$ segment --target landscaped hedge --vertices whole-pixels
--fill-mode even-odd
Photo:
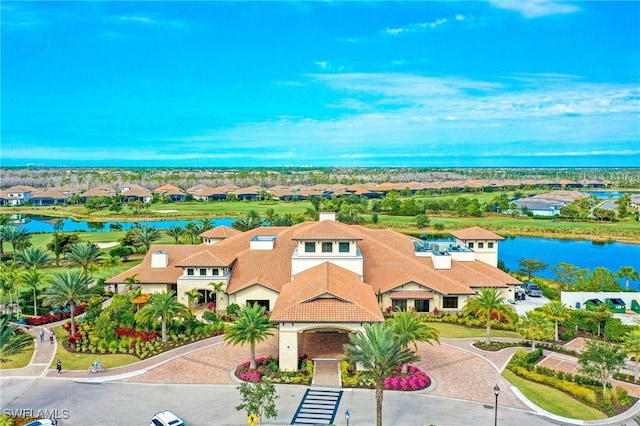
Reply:
[[[396,390],[411,391],[420,390],[428,387],[431,383],[430,377],[416,367],[409,365],[408,372],[403,374],[400,366],[396,370],[394,376],[385,379],[384,386],[384,390]],[[342,387],[355,388],[372,388],[376,385],[373,380],[364,376],[360,370],[359,372],[356,368],[343,360],[340,364],[342,383]]]
[[[48,313],[44,315],[36,317],[26,317],[26,323],[29,325],[33,325],[37,326],[59,321],[66,319],[71,317],[71,313],[69,309],[65,311],[61,311],[54,313]],[[88,305],[83,303],[82,305],[76,306],[74,310],[74,315],[76,316],[82,314],[86,309]]]
[[[268,357],[264,357],[256,358],[256,369],[249,369],[250,363],[249,360],[237,366],[235,376],[244,381],[255,382],[260,382],[265,376],[273,383],[295,384],[310,385],[313,378],[313,361],[305,356],[299,359],[298,364],[298,370],[293,372],[281,371],[279,368],[279,359],[268,355]]]
[[[530,371],[523,367],[516,367],[513,372],[519,376],[529,380],[547,385],[566,392],[589,404],[595,404],[597,400],[595,391],[594,390],[570,381],[562,380],[543,374],[537,373],[533,371]]]

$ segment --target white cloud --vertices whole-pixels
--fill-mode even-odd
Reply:
[[[516,1],[512,0],[488,0],[492,5],[498,8],[519,12],[523,16],[526,18],[536,18],[550,15],[561,14],[568,14],[580,11],[580,8],[573,4],[552,0],[520,0]]]
[[[177,29],[183,29],[187,26],[183,21],[172,19],[157,18],[141,14],[135,15],[121,15],[113,18],[112,21],[121,24],[137,24],[151,26],[156,26],[164,28]]]
[[[317,61],[313,63],[323,69],[328,69],[330,66],[330,64],[326,61]]]
[[[424,32],[431,29],[434,29],[448,22],[448,18],[439,18],[434,21],[430,22],[416,23],[412,23],[402,27],[396,28],[387,28],[381,32],[392,36],[396,36],[405,33],[411,33]]]

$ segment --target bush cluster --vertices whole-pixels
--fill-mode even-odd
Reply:
[[[265,357],[256,358],[256,369],[249,369],[250,362],[248,361],[238,365],[235,372],[236,377],[244,381],[253,382],[260,382],[264,378],[268,378],[270,382],[274,383],[295,384],[310,385],[313,377],[313,362],[305,356],[299,359],[299,370],[292,372],[280,371],[278,358],[269,356]]]
[[[44,315],[36,317],[26,317],[26,323],[29,325],[42,325],[63,320],[71,317],[71,313],[69,309],[65,309],[54,313],[48,313]],[[85,303],[74,308],[74,314],[75,316],[79,315],[83,313],[87,307]]]
[[[400,366],[395,371],[395,375],[384,380],[384,390],[396,390],[411,391],[420,390],[430,386],[431,382],[430,377],[415,366],[409,365],[408,372],[403,374]],[[374,380],[367,376],[345,361],[341,361],[340,365],[342,384],[343,387],[357,388],[373,388],[375,384]]]
[[[587,403],[592,405],[596,403],[596,392],[592,389],[566,380],[562,380],[543,374],[532,371],[530,371],[523,367],[516,367],[513,372],[519,376],[529,380],[547,385],[566,392]]]

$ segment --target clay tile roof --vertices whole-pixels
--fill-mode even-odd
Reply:
[[[375,296],[370,286],[362,282],[357,274],[330,263],[326,262],[322,264],[298,274],[293,282],[284,285],[279,296],[270,318],[274,322],[378,322],[384,320]]]
[[[235,235],[242,234],[242,232],[227,226],[221,225],[206,231],[200,234],[199,237],[207,238],[222,239],[230,237]]]
[[[312,226],[306,228],[292,237],[293,240],[361,240],[362,238],[349,230],[348,226],[343,225],[338,222],[330,220],[324,220],[319,222],[318,222]]]
[[[175,284],[180,276],[183,274],[183,269],[176,267],[176,262],[180,261],[186,257],[202,250],[202,246],[196,245],[153,245],[141,263],[128,270],[121,273],[107,280],[106,283],[111,284],[123,283],[126,278],[137,273],[137,279],[142,283]],[[167,252],[169,263],[166,268],[151,268],[151,259],[152,253],[158,251]]]
[[[426,291],[398,291],[396,292],[390,292],[390,299],[433,299],[433,293]]]
[[[453,232],[452,231],[452,235],[461,240],[477,239],[490,240],[504,240],[504,238],[491,232],[479,227],[471,227],[469,228]]]
[[[203,250],[203,251],[193,254],[177,262],[175,266],[181,267],[220,266],[227,266],[232,263],[234,257],[224,256],[219,257],[207,250]]]
[[[184,191],[176,186],[171,184],[166,184],[157,188],[152,192],[156,193],[160,193],[177,194],[177,193],[184,194]]]

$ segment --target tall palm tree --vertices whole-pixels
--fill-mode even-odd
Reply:
[[[193,304],[194,300],[198,301],[201,296],[198,290],[194,288],[194,289],[189,290],[184,292],[188,299],[188,307],[192,314],[193,314]]]
[[[224,338],[227,344],[238,345],[243,345],[248,343],[250,346],[250,369],[256,369],[255,345],[273,335],[272,330],[277,326],[269,322],[269,318],[265,314],[265,307],[255,304],[250,304],[241,309],[238,318],[231,324],[226,327]]]
[[[350,343],[344,345],[346,360],[353,365],[360,365],[364,369],[362,372],[363,376],[371,378],[375,383],[376,406],[376,426],[382,426],[382,409],[384,385],[384,380],[392,375],[398,367],[418,360],[419,356],[410,350],[403,347],[404,341],[397,338],[391,325],[386,323],[364,324],[364,330],[349,335]]]
[[[404,310],[398,309],[393,317],[389,318],[387,321],[393,329],[395,336],[402,341],[402,349],[408,349],[409,345],[413,345],[415,351],[417,352],[417,342],[424,342],[432,345],[435,340],[439,345],[439,332],[422,320],[420,316],[412,310]],[[403,374],[407,372],[408,364],[403,364],[402,369]]]
[[[2,233],[3,239],[11,243],[13,248],[14,253],[31,245],[30,240],[31,236],[29,232],[26,228],[22,228],[15,226],[6,226],[2,228]]]
[[[215,307],[214,311],[217,311],[217,307],[219,303],[218,295],[223,295],[225,294],[224,290],[225,284],[224,282],[210,282],[209,285],[213,287],[213,291],[216,296],[216,300]]]
[[[27,268],[46,268],[52,263],[53,259],[49,251],[42,247],[28,247],[14,254],[14,259],[18,265]]]
[[[132,291],[135,284],[140,284],[140,280],[136,277],[140,274],[132,274],[124,279],[123,281],[125,290]]]
[[[160,232],[156,227],[146,225],[135,228],[134,235],[134,240],[140,244],[145,246],[147,252],[150,248],[153,242],[161,238]]]
[[[3,262],[0,266],[0,290],[2,290],[4,302],[3,303],[5,307],[5,315],[8,311],[8,306],[6,302],[7,296],[9,299],[9,305],[11,308],[11,314],[13,314],[13,294],[18,292],[20,282],[17,280],[18,272],[14,261],[9,262]]]
[[[516,326],[519,333],[523,335],[526,338],[531,340],[532,349],[535,350],[535,340],[547,340],[552,337],[553,332],[551,320],[540,311],[537,310],[527,311],[525,315],[520,317]]]
[[[120,256],[114,255],[108,255],[105,259],[103,263],[104,268],[105,267],[110,268],[112,276],[113,275],[115,274],[115,268],[121,265],[122,263]]]
[[[22,284],[27,288],[32,290],[33,294],[33,301],[34,315],[37,316],[37,299],[39,287],[48,282],[47,277],[43,274],[35,267],[30,268],[22,271],[19,278]]]
[[[77,270],[70,271],[66,270],[53,276],[50,284],[44,292],[43,305],[62,308],[69,307],[71,315],[70,319],[71,327],[71,335],[75,334],[75,318],[74,311],[76,306],[88,301],[93,297],[98,294],[99,288],[96,286],[90,288],[91,280],[87,275]]]
[[[482,288],[477,295],[467,300],[465,305],[462,310],[464,315],[470,315],[476,318],[485,320],[486,330],[486,337],[485,344],[491,344],[491,324],[494,319],[501,320],[505,320],[510,322],[515,320],[517,316],[514,309],[509,305],[505,303],[505,299],[497,289],[488,287],[490,288]]]
[[[640,278],[640,274],[633,267],[629,266],[623,266],[619,268],[616,274],[617,277],[625,279],[625,289],[629,289],[630,280],[637,280]]]
[[[200,230],[200,226],[194,221],[188,221],[185,227],[184,234],[185,235],[189,238],[191,244],[194,244],[195,239],[201,234]]]
[[[87,276],[91,265],[100,263],[103,259],[103,254],[95,244],[88,242],[80,242],[71,246],[69,251],[66,255],[66,258],[69,262],[71,266],[75,266],[81,268],[85,276]]]
[[[560,301],[555,300],[548,303],[541,308],[542,313],[550,320],[554,322],[555,327],[554,338],[555,342],[559,340],[558,323],[566,320],[571,316],[569,308]]]
[[[165,230],[166,234],[171,237],[174,238],[176,244],[180,244],[180,239],[185,233],[185,228],[179,225],[174,225]]]
[[[182,318],[187,317],[191,314],[189,308],[176,300],[174,291],[153,293],[146,305],[136,313],[135,317],[136,321],[148,323],[152,323],[159,320],[161,323],[162,342],[167,342],[167,321],[177,317]]]
[[[626,354],[631,355],[635,358],[634,380],[637,381],[639,374],[640,352],[640,329],[635,329],[625,334],[624,338],[623,349]]]
[[[33,337],[26,333],[22,333],[18,332],[18,326],[10,323],[9,321],[9,317],[5,315],[0,315],[0,362],[4,362],[11,356],[20,353],[33,341]]]

